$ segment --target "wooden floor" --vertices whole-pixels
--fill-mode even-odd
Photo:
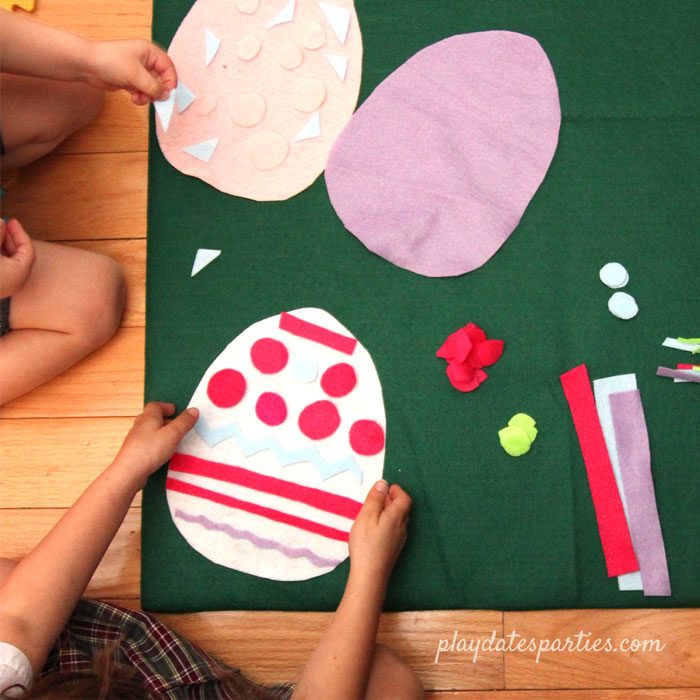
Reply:
[[[121,262],[128,278],[129,301],[122,329],[108,345],[56,380],[3,408],[0,424],[0,555],[15,557],[27,552],[46,532],[80,492],[111,459],[143,401],[147,161],[147,111],[133,107],[123,94],[108,94],[106,110],[95,124],[62,145],[54,154],[14,175],[4,174],[10,182],[3,213],[18,217],[35,237],[106,253]],[[700,698],[700,610],[588,611],[505,613],[498,611],[419,612],[384,615],[379,639],[395,647],[417,671],[435,700],[499,699],[504,700],[556,699]],[[328,615],[229,612],[164,616],[167,622],[209,651],[245,669],[255,679],[268,682],[287,680],[304,662],[325,624]],[[37,19],[97,38],[149,37],[152,0],[38,0]],[[433,662],[440,639],[501,639],[514,633],[537,641],[561,639],[582,632],[618,643],[624,638],[657,639],[666,647],[659,653],[544,653],[538,664],[535,652],[482,652],[475,664],[468,652],[443,653],[440,663]],[[139,606],[140,502],[138,498],[87,590],[90,595]]]

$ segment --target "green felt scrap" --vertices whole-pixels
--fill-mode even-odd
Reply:
[[[669,328],[700,328],[697,223],[700,219],[700,187],[695,154],[700,152],[697,40],[700,20],[696,1],[522,0],[358,0],[357,9],[365,43],[361,102],[393,70],[426,45],[460,32],[507,29],[534,36],[548,54],[557,77],[563,114],[559,146],[547,176],[506,245],[483,267],[459,278],[429,279],[405,271],[372,254],[344,228],[331,207],[323,178],[290,201],[263,204],[228,196],[172,168],[163,158],[151,127],[148,227],[146,398],[173,401],[183,409],[211,361],[248,325],[284,310],[320,305],[340,320],[371,353],[382,382],[387,420],[385,477],[406,487],[414,502],[408,540],[391,580],[385,607],[390,610],[473,608],[505,609],[700,606],[700,474],[696,457],[700,452],[700,411],[697,394],[657,380],[652,369],[663,359],[655,339],[667,337]],[[592,378],[635,372],[648,424],[656,496],[674,594],[666,598],[644,598],[642,591],[619,591],[616,579],[608,579],[580,449],[558,375],[585,361]],[[174,526],[166,505],[164,468],[149,480],[143,498],[142,549],[142,605],[155,610],[253,609],[334,610],[348,574],[347,561],[331,573],[309,581],[288,583],[259,579],[214,565],[190,547]],[[510,347],[474,395],[452,391],[433,352],[467,318],[508,341]],[[622,324],[607,312],[608,289],[596,282],[601,263],[613,258],[636,272],[633,291],[645,311],[634,323]],[[523,399],[544,430],[522,469],[515,468],[493,435]],[[154,0],[154,39],[167,47],[192,0]],[[193,251],[200,247],[223,250],[219,263],[190,279]]]

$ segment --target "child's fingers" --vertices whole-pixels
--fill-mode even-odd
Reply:
[[[33,244],[28,234],[18,220],[12,219],[7,226],[6,231],[6,249],[9,255],[21,262],[23,266],[31,267],[35,260],[35,253]]]
[[[387,510],[400,517],[407,517],[412,507],[412,498],[397,484],[393,484],[389,491],[390,502],[387,508]]]
[[[177,85],[177,76],[175,67],[171,59],[164,50],[152,43],[145,67],[152,73],[156,74],[166,91],[174,90]]]
[[[157,425],[162,425],[165,419],[175,414],[175,406],[171,403],[154,401],[146,404],[142,414],[142,418]]]
[[[135,91],[145,94],[152,100],[156,100],[160,99],[166,91],[160,81],[156,78],[147,70],[143,66],[139,66],[139,69],[135,71],[130,82]]]
[[[176,444],[193,428],[197,421],[199,416],[199,410],[193,407],[191,407],[182,412],[163,429],[168,432],[170,437]]]
[[[368,517],[378,519],[384,508],[388,492],[388,483],[384,480],[380,480],[373,485],[367,495],[363,506],[358,516]]]

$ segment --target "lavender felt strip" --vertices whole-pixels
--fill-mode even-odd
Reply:
[[[700,372],[693,370],[676,370],[664,367],[658,367],[656,374],[657,376],[682,379],[691,382],[700,382]]]
[[[670,596],[671,590],[664,544],[658,514],[651,470],[649,443],[644,414],[639,391],[635,390],[611,394],[609,398],[620,465],[629,514],[631,537],[640,566],[645,596]]]

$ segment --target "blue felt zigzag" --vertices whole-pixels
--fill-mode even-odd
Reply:
[[[296,450],[287,450],[272,436],[254,441],[247,438],[235,422],[229,423],[216,428],[210,426],[202,415],[196,425],[196,430],[208,445],[213,448],[225,440],[233,438],[247,457],[267,449],[272,451],[281,465],[286,466],[302,462],[312,462],[324,480],[343,472],[350,471],[358,482],[362,482],[363,473],[353,456],[330,463],[325,461],[318,451],[313,447]]]

